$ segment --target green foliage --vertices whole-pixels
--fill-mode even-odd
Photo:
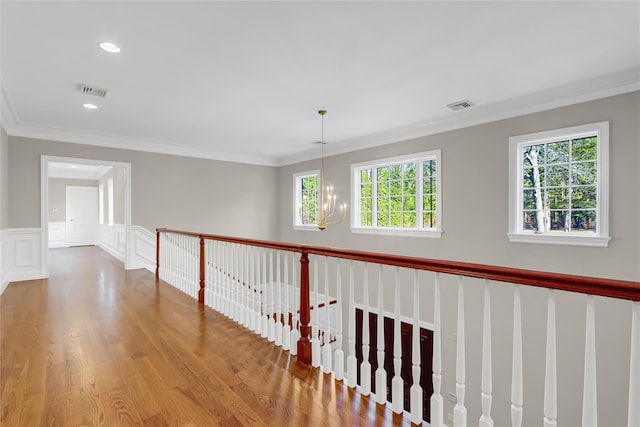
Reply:
[[[300,213],[302,224],[317,224],[318,220],[318,176],[311,176],[309,177],[305,177],[301,179],[301,211]]]
[[[436,161],[426,161],[421,163],[411,162],[369,169],[360,170],[360,198],[361,226],[373,226],[373,202],[377,213],[375,225],[379,227],[402,228],[414,228],[419,225],[417,216],[419,199],[417,198],[419,185],[423,186],[422,190],[425,197],[423,201],[427,204],[423,209],[429,212],[424,214],[423,222],[428,227],[434,226],[435,222],[436,178]],[[421,185],[417,180],[419,171],[418,167],[422,168],[424,179]],[[376,194],[375,200],[373,200],[374,189]]]
[[[556,230],[560,231],[595,230],[596,226],[597,192],[597,155],[598,143],[596,135],[590,137],[526,146],[523,150],[523,174],[522,178],[523,192],[523,228],[537,231]]]

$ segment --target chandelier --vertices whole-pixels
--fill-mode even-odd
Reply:
[[[339,205],[338,212],[336,212],[337,198],[333,186],[325,186],[324,153],[324,146],[326,143],[324,140],[324,116],[327,110],[319,110],[318,113],[321,117],[321,140],[317,143],[321,145],[321,158],[320,181],[320,191],[318,209],[319,214],[318,223],[318,228],[323,231],[329,225],[334,225],[340,223],[346,216],[347,207],[346,203]]]

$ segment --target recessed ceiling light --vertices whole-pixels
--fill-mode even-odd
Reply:
[[[96,105],[88,103],[84,103],[86,104],[83,104],[83,108],[84,107],[87,109],[94,110],[98,108]]]
[[[115,44],[110,42],[101,42],[99,46],[104,50],[110,53],[118,53],[120,52],[120,48]]]
[[[76,169],[80,167],[77,165],[72,165],[71,168],[72,168]]]

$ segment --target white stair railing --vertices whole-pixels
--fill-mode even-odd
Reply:
[[[582,408],[582,426],[598,425],[598,394],[611,398],[612,390],[600,390],[597,383],[596,356],[598,351],[595,295],[632,300],[630,350],[627,427],[640,426],[640,307],[635,282],[615,283],[601,279],[563,277],[549,273],[515,271],[513,278],[506,268],[489,269],[471,264],[430,261],[423,265],[413,259],[381,258],[371,254],[309,248],[278,250],[267,246],[241,243],[240,239],[228,240],[202,239],[200,235],[163,232],[158,234],[160,245],[157,256],[159,278],[194,298],[199,298],[201,257],[204,252],[204,303],[293,355],[297,352],[300,333],[300,251],[304,258],[313,255],[309,271],[314,292],[309,292],[312,315],[310,319],[311,364],[366,396],[372,393],[370,334],[376,334],[375,402],[382,405],[389,399],[394,413],[406,411],[412,423],[423,423],[423,404],[430,404],[430,425],[444,426],[445,410],[453,426],[467,426],[467,412],[483,427],[494,427],[494,416],[503,417],[495,424],[504,424],[504,414],[492,415],[494,371],[499,368],[505,378],[504,366],[493,365],[493,352],[492,299],[495,279],[501,282],[499,293],[513,298],[511,329],[511,381],[510,411],[512,427],[542,420],[544,427],[554,427],[568,421],[557,418],[563,403],[558,393],[563,371],[558,372],[559,330],[557,324],[557,290],[587,293],[586,310]],[[522,292],[531,286],[546,287],[546,345],[544,353],[544,387],[541,406],[528,406],[525,420],[525,395],[533,390],[525,381],[526,364],[534,355],[530,349],[523,353],[523,321],[526,320],[527,340],[532,323],[545,324],[545,316],[527,308],[528,300],[522,300]],[[465,324],[481,321],[481,351],[470,351],[469,355],[481,354],[480,373],[466,372],[467,345]],[[481,315],[475,318],[465,310],[465,293],[482,283],[483,301]],[[445,331],[455,332],[456,346],[443,347],[443,312],[452,314],[444,317],[450,323]],[[425,397],[421,374],[430,362],[433,394]],[[421,352],[423,328],[432,329],[432,355]],[[411,330],[411,354],[403,354],[402,337],[404,321]],[[393,313],[385,312],[385,288],[393,282]],[[377,265],[378,287],[370,288],[368,275],[373,263]],[[343,286],[340,258],[348,258],[348,286]],[[452,357],[455,351],[455,365],[443,369],[442,358],[445,351]],[[452,298],[453,292],[442,293],[442,286],[452,286],[457,277],[457,305]],[[389,352],[393,352],[393,378],[384,365]],[[356,330],[356,305],[362,308],[362,327]],[[361,342],[362,361],[356,357],[356,340]],[[385,330],[385,318],[393,321],[393,331]],[[446,384],[456,388],[443,391],[445,375],[451,375]],[[408,407],[404,399],[404,389],[410,385]],[[371,293],[377,290],[375,306],[370,305]],[[407,379],[403,364],[409,363],[411,373]],[[401,279],[407,272],[413,275],[413,282]],[[375,331],[369,329],[372,317],[377,320]],[[420,292],[433,284],[433,294]],[[445,402],[442,395],[449,395],[456,402]],[[343,335],[344,320],[348,326],[346,341]],[[393,338],[393,346],[384,345],[386,338]],[[467,375],[477,375],[477,381],[467,381]],[[571,414],[571,420],[580,419],[580,414]],[[467,388],[472,399],[465,400]],[[613,286],[611,295],[605,286]],[[470,302],[475,294],[469,291]],[[356,383],[359,369],[360,384]]]

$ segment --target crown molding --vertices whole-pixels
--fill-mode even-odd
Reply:
[[[324,151],[325,156],[337,155],[374,147],[399,142],[487,123],[590,101],[640,90],[640,67],[627,70],[572,84],[543,91],[483,106],[476,106],[470,109],[448,114],[428,121],[419,122],[409,125],[333,144],[326,145]],[[277,159],[277,166],[284,166],[319,158],[317,150],[305,150],[305,151]]]
[[[205,149],[187,145],[182,145],[159,140],[137,139],[108,134],[82,131],[72,129],[21,123],[7,130],[8,135],[30,138],[112,148],[135,151],[149,152],[179,156],[199,158],[222,161],[269,166],[276,166],[275,160],[268,158]]]
[[[640,90],[640,68],[633,68],[624,71],[495,103],[441,116],[431,120],[419,122],[385,131],[327,145],[325,149],[325,156],[336,155],[403,141],[482,124],[622,94]],[[16,113],[0,75],[0,91],[1,109],[0,123],[9,135],[31,138],[121,149],[249,164],[279,167],[319,158],[316,150],[309,150],[281,157],[268,157],[218,151],[194,146],[177,144],[167,141],[131,138],[122,136],[26,123],[20,120]]]

